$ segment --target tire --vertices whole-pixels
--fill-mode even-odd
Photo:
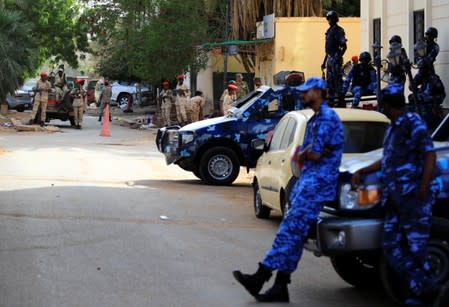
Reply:
[[[359,288],[370,288],[375,287],[380,285],[379,273],[379,261],[378,255],[374,255],[369,257],[359,256],[334,256],[330,258],[332,266],[336,272],[344,281],[353,286]]]
[[[199,167],[201,178],[209,184],[216,185],[228,185],[232,184],[239,174],[240,168],[239,160],[236,154],[233,150],[226,147],[219,146],[208,149],[201,157]]]
[[[271,209],[263,204],[260,193],[260,191],[257,180],[255,180],[253,184],[253,202],[255,215],[257,218],[264,219],[268,219],[270,215]]]
[[[25,107],[23,106],[18,107],[16,108],[17,112],[24,112],[25,111]]]
[[[449,233],[449,221],[441,218],[432,218],[432,231],[428,246],[428,260],[431,268],[430,273],[436,284],[440,286],[449,281],[449,236],[446,235]],[[383,286],[388,296],[398,304],[403,304],[407,291],[405,283],[399,275],[391,268],[384,256],[383,256],[380,263],[380,274]]]
[[[197,167],[192,170],[192,171],[197,178],[201,180],[203,180],[201,176],[201,174],[199,168],[200,167]]]
[[[123,105],[124,104],[128,106],[130,102],[132,105],[132,101],[133,99],[131,95],[126,93],[124,94],[120,94],[117,99],[117,102],[119,106]]]

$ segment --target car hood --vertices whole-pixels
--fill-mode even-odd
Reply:
[[[383,150],[382,148],[376,150],[365,153],[351,154],[347,154],[343,155],[342,161],[340,167],[340,172],[348,172],[353,173],[359,169],[371,164],[375,161],[381,159]]]
[[[234,117],[222,116],[223,117],[219,117],[203,120],[186,125],[181,128],[180,131],[195,131],[200,130],[206,128],[210,130],[215,128],[215,126],[220,125],[231,122],[236,120],[236,118]]]

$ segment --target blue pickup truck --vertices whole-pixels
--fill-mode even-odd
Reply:
[[[355,171],[381,158],[382,148],[371,152],[345,157],[340,168],[339,197],[334,201],[326,204],[315,227],[312,227],[305,248],[318,256],[326,256],[330,258],[332,266],[340,277],[348,283],[356,287],[373,287],[382,285],[390,297],[399,304],[403,303],[405,289],[400,279],[389,267],[382,255],[381,246],[384,213],[383,208],[380,204],[381,184],[379,180],[380,174],[368,174],[362,183],[363,188],[356,191],[351,190],[350,180]],[[437,284],[442,284],[449,281],[449,114],[432,135],[437,154],[437,169],[436,176],[440,189],[437,201],[433,209],[432,225],[428,251],[428,257],[431,268],[432,276]]]
[[[272,130],[283,116],[290,111],[300,109],[300,94],[297,86],[284,86],[271,87],[263,86],[238,100],[225,116],[205,120],[190,124],[183,127],[173,126],[159,129],[157,134],[156,143],[159,151],[165,155],[167,164],[175,163],[185,170],[193,172],[196,176],[209,184],[218,185],[229,185],[237,178],[241,166],[249,168],[255,167],[261,152],[253,149],[250,142],[255,139],[265,139],[267,133]]]

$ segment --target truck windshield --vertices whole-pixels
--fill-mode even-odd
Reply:
[[[236,107],[238,111],[234,113],[241,113],[247,110],[253,103],[256,100],[265,93],[261,91],[254,91],[241,98],[234,103],[235,109]]]
[[[354,122],[343,122],[344,134],[345,141],[344,142],[344,153],[363,153],[382,148],[383,144],[384,135],[388,124],[379,122]]]

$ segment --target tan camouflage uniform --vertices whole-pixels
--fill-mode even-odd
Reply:
[[[201,112],[203,109],[205,102],[204,98],[201,96],[194,96],[190,101],[192,110],[191,114],[192,122],[195,122],[200,120],[200,116]]]
[[[36,88],[36,94],[34,100],[33,108],[32,110],[31,119],[34,120],[38,110],[40,106],[41,108],[41,121],[45,123],[46,117],[46,112],[48,100],[48,93],[51,88],[51,85],[49,81],[44,81],[41,79],[37,81]]]
[[[178,124],[183,124],[188,122],[187,111],[186,112],[187,104],[187,99],[190,95],[190,91],[188,87],[184,84],[181,85],[177,84],[176,89],[177,94],[176,99],[176,109]]]
[[[74,97],[73,105],[74,113],[74,118],[75,126],[78,126],[77,127],[82,125],[84,109],[85,107],[84,102],[86,94],[85,90],[83,89],[75,88],[77,89],[72,90],[72,94]]]
[[[249,92],[249,88],[247,82],[243,81],[237,82],[236,83],[237,87],[238,85],[237,95],[236,93],[237,99],[238,99],[248,94]]]
[[[162,89],[159,96],[160,97],[161,105],[161,112],[162,120],[164,124],[170,126],[171,124],[171,120],[170,116],[171,112],[171,107],[173,99],[173,94],[172,90],[168,89]]]

